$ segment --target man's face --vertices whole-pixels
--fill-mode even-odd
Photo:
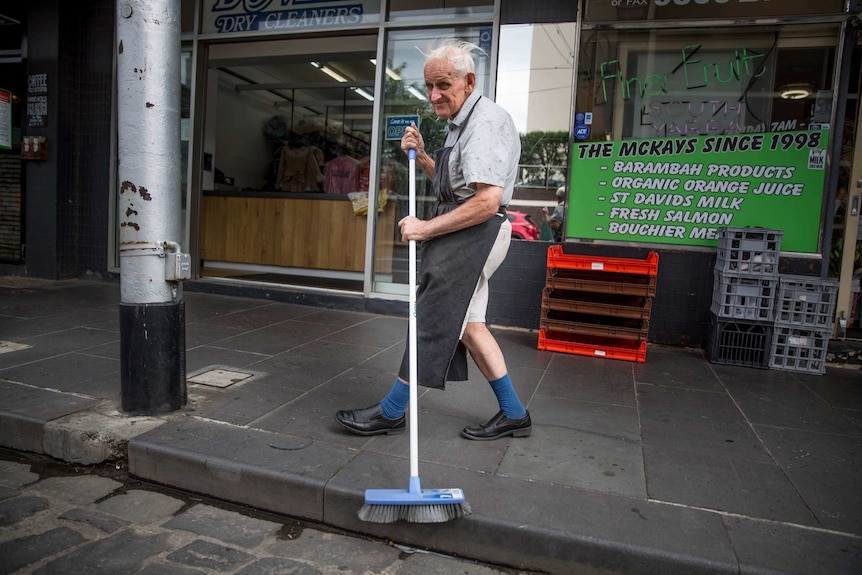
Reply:
[[[450,119],[456,116],[469,95],[473,92],[475,85],[475,74],[469,72],[466,77],[460,77],[454,67],[447,60],[433,60],[426,63],[424,70],[425,82],[430,101],[438,117],[445,119]]]

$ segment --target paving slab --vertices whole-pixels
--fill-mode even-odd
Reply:
[[[48,530],[43,533],[23,537],[6,542],[0,544],[0,573],[12,573],[48,555],[52,555],[70,547],[80,544],[85,540],[80,533],[65,527],[58,527]]]
[[[0,527],[6,527],[15,524],[44,510],[49,508],[50,504],[49,500],[45,498],[36,496],[21,496],[6,499],[0,502]]]
[[[203,504],[197,504],[166,522],[162,526],[168,529],[182,529],[200,535],[223,541],[237,546],[249,548],[255,547],[262,543],[266,537],[275,533],[281,528],[281,524],[253,518],[234,512]]]
[[[74,575],[82,573],[135,573],[140,569],[147,558],[167,548],[169,534],[165,533],[154,534],[138,533],[131,531],[121,531],[115,535],[80,546],[71,552],[49,562],[33,571],[33,575]]]
[[[10,488],[18,489],[22,486],[39,480],[38,474],[32,472],[29,466],[20,463],[4,461],[0,461],[0,484]]]
[[[300,537],[294,540],[281,540],[272,542],[263,548],[274,555],[292,559],[323,568],[329,568],[332,572],[341,571],[352,573],[385,573],[396,562],[402,552],[397,547],[381,545],[377,542],[311,529],[304,529]],[[447,567],[452,570],[451,557]],[[399,575],[404,571],[402,566],[398,571]]]
[[[107,514],[87,509],[74,508],[60,515],[59,518],[89,525],[107,533],[112,533],[129,524],[130,522],[126,520],[111,516]]]
[[[41,480],[37,483],[22,488],[22,493],[34,493],[75,506],[81,506],[93,503],[111,494],[123,486],[120,482],[97,475],[82,475],[80,476],[56,477],[49,477]]]
[[[739,559],[741,573],[792,573],[798,575],[857,575],[862,572],[862,539],[823,530],[737,517],[726,517],[726,522],[729,534]]]
[[[208,571],[222,572],[233,571],[254,560],[254,556],[238,549],[203,540],[197,540],[167,555],[168,560]]]
[[[159,493],[140,489],[134,489],[108,498],[98,503],[95,507],[97,511],[123,519],[140,523],[151,523],[166,520],[173,516],[185,504],[182,500]]]

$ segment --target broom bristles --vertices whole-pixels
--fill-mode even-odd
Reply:
[[[470,514],[471,510],[467,501],[460,502],[413,505],[396,504],[392,505],[382,504],[365,504],[360,510],[358,515],[361,520],[374,523],[391,523],[401,520],[413,523],[441,523]]]

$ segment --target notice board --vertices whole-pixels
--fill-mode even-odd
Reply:
[[[719,227],[759,227],[783,230],[782,252],[817,253],[826,166],[826,150],[829,138],[828,125],[817,129],[801,131],[577,143],[573,144],[566,222],[566,238],[696,246],[716,246]]]

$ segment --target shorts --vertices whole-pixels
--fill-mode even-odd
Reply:
[[[468,323],[486,323],[486,314],[489,298],[489,280],[505,259],[511,242],[511,223],[503,215],[504,219],[501,225],[497,238],[491,250],[481,273],[467,311],[461,330],[462,337]]]

